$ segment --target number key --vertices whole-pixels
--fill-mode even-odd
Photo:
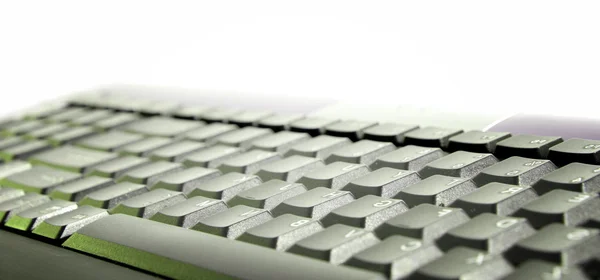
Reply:
[[[564,141],[559,137],[528,135],[516,135],[497,143],[496,148],[494,153],[497,157],[502,159],[511,157],[512,156],[517,156],[540,159],[544,159],[547,158],[548,152],[551,147]]]

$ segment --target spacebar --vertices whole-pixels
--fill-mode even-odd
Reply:
[[[217,236],[121,214],[116,214],[99,220],[81,229],[66,241],[63,246],[77,250],[175,279],[281,279],[291,280],[296,279],[384,279],[382,275],[342,266],[335,266],[328,263],[282,252]]]

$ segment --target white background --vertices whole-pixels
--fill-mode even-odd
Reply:
[[[116,83],[177,86],[189,88],[242,91],[256,93],[274,93],[294,96],[325,95],[355,100],[368,96],[371,100],[431,102],[460,105],[477,103],[496,108],[522,107],[538,108],[557,107],[580,112],[585,108],[592,109],[585,114],[597,115],[600,89],[600,11],[598,1],[478,1],[163,1],[0,1],[0,91],[3,114],[63,94],[100,85]]]

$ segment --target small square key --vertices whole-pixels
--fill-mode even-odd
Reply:
[[[522,186],[532,185],[545,175],[555,170],[556,166],[550,161],[519,157],[515,156],[504,160],[481,171],[473,180],[479,187],[489,183],[497,182]]]
[[[99,208],[110,209],[116,207],[120,203],[130,198],[135,197],[141,194],[148,192],[148,190],[144,185],[140,184],[136,184],[128,182],[122,182],[90,193],[78,202],[80,206],[84,205],[88,205]]]
[[[117,154],[107,152],[91,150],[77,147],[65,146],[50,150],[45,152],[39,153],[30,158],[30,162],[34,164],[41,164],[73,172],[85,173],[95,166],[110,160],[117,158]]]
[[[153,117],[140,120],[124,126],[123,129],[130,132],[151,136],[174,137],[180,136],[187,132],[188,132],[205,124],[199,121],[195,121],[176,119],[164,117]]]
[[[15,160],[23,160],[28,158],[35,154],[48,150],[52,148],[47,142],[40,140],[34,140],[26,142],[7,148],[0,151],[0,160],[3,160],[5,162]]]
[[[34,166],[33,168],[7,177],[0,181],[0,185],[23,190],[27,192],[33,192],[43,194],[49,193],[52,190],[62,184],[82,178],[80,174],[51,168],[43,166]]]
[[[309,135],[305,133],[292,132],[286,131],[282,131],[277,133],[270,135],[254,141],[251,144],[251,149],[257,149],[279,153],[283,155],[293,146],[304,141],[311,139]]]
[[[476,190],[457,199],[451,206],[461,208],[468,214],[473,217],[483,213],[493,213],[502,216],[508,216],[512,214],[520,208],[538,197],[535,191],[530,186],[518,186],[500,183],[490,183],[481,187]]]
[[[217,167],[224,173],[237,172],[245,174],[254,174],[258,172],[262,167],[270,163],[276,162],[280,160],[281,156],[277,153],[264,151],[260,150],[251,150],[253,151],[246,152],[226,160],[222,162],[223,163]]]
[[[46,219],[36,227],[33,231],[34,234],[50,239],[57,240],[63,240],[75,233],[78,230],[84,226],[109,215],[105,209],[97,208],[85,205],[69,212]]]
[[[235,197],[228,202],[229,205],[233,206],[241,204],[257,208],[261,208],[271,210],[282,202],[290,198],[300,194],[306,192],[306,188],[302,184],[290,183],[279,180],[271,180],[257,186],[238,193]]]
[[[309,157],[313,157],[323,159],[327,158],[331,153],[341,148],[349,145],[353,142],[346,138],[335,137],[326,135],[322,135],[292,146],[285,154],[285,156],[298,155]]]
[[[329,262],[336,265],[343,263],[353,255],[380,242],[371,232],[358,228],[340,224],[336,224],[310,236],[301,240],[291,247],[288,252]]]
[[[228,118],[228,123],[236,125],[240,127],[252,126],[256,126],[260,120],[268,117],[274,114],[273,113],[264,111],[244,111],[234,115]]]
[[[592,164],[600,164],[600,141],[575,138],[572,138],[549,148],[548,159],[549,159],[559,166],[563,166],[573,162],[578,162]]]
[[[186,193],[186,194],[198,186],[221,175],[222,174],[218,170],[199,167],[192,167],[166,175],[160,178],[153,184],[149,186],[149,190],[158,189],[164,189]]]
[[[290,124],[299,120],[303,119],[304,117],[303,115],[297,114],[280,115],[276,114],[278,115],[273,115],[262,119],[258,121],[258,127],[267,128],[271,129],[276,132],[290,129]]]
[[[369,171],[368,167],[362,164],[356,164],[341,162],[335,162],[309,172],[296,182],[303,184],[309,189],[320,187],[325,187],[333,189],[340,189],[347,185],[348,183],[357,178],[366,175]]]
[[[366,229],[371,231],[373,230],[385,221],[399,214],[408,210],[408,206],[403,201],[394,199],[384,198],[372,195],[367,195],[341,207],[335,209],[322,219],[321,221],[325,227],[326,227],[336,224],[343,224]]]
[[[189,228],[197,224],[201,220],[224,211],[228,209],[226,203],[220,200],[196,196],[184,201],[161,210],[150,218],[151,220],[185,228]]]
[[[600,216],[600,200],[597,194],[586,194],[558,189],[556,189],[541,196],[537,199],[532,201],[524,206],[513,215],[517,216],[527,218],[535,228],[540,228],[551,223],[562,223],[568,226],[576,226],[581,224],[590,218]]]
[[[100,134],[86,138],[77,142],[77,145],[86,148],[98,150],[103,151],[115,151],[120,148],[128,144],[142,140],[144,136],[127,132],[119,131],[112,131],[106,133]]]
[[[562,189],[577,192],[592,193],[596,193],[600,192],[600,165],[592,165],[574,162],[550,173],[543,177],[532,186],[540,194],[544,194],[555,189]]]
[[[237,126],[231,124],[213,123],[208,125],[207,125],[188,132],[184,135],[185,139],[201,142],[205,142],[209,144],[213,144],[217,142],[218,137],[234,131],[238,130]]]
[[[182,202],[186,200],[184,193],[163,189],[154,189],[156,190],[149,191],[123,201],[109,211],[110,214],[115,214],[120,213],[147,219],[151,217],[162,209]]]
[[[324,163],[320,159],[295,155],[284,159],[270,163],[264,165],[256,175],[265,181],[273,179],[277,179],[289,182],[294,182],[313,170],[323,167]]]
[[[516,135],[502,141],[498,142],[494,153],[497,157],[502,159],[511,157],[512,156],[517,156],[540,159],[544,159],[547,158],[549,148],[564,141],[559,137],[528,135]]]
[[[394,198],[402,199],[411,207],[413,207],[423,203],[427,203],[440,206],[447,206],[453,203],[456,199],[473,191],[477,188],[471,180],[440,175],[434,175],[411,186],[405,188],[398,193]]]
[[[467,222],[469,218],[462,209],[435,206],[430,204],[421,204],[391,219],[386,221],[376,229],[377,236],[382,240],[394,235],[400,235],[417,239],[420,239],[426,243],[430,243],[447,232],[449,230]]]
[[[162,177],[168,174],[172,173],[177,172],[183,169],[182,165],[179,163],[174,163],[163,161],[156,161],[131,170],[118,177],[116,181],[119,182],[130,182],[140,184],[152,185]]]
[[[184,166],[196,166],[208,168],[215,168],[225,161],[242,153],[241,149],[223,145],[218,145],[209,147],[200,151],[192,153],[184,157],[183,162]]]
[[[236,239],[249,229],[273,219],[268,210],[254,208],[243,205],[238,205],[209,217],[202,220],[191,229],[221,236],[231,239]]]
[[[49,196],[55,199],[60,199],[68,201],[72,201],[77,202],[83,198],[88,194],[101,189],[105,188],[109,186],[114,185],[114,183],[111,179],[94,176],[89,176],[60,186],[56,188],[50,192]]]
[[[400,145],[404,143],[404,135],[409,132],[418,129],[419,127],[415,125],[411,125],[394,123],[384,123],[365,129],[364,132],[364,139],[383,142],[391,142],[396,145]]]
[[[173,143],[173,139],[165,137],[147,137],[142,140],[132,143],[123,146],[117,150],[121,154],[125,155],[144,156],[148,156],[152,152],[157,149],[161,148],[172,143]]]
[[[85,127],[72,127],[62,131],[55,133],[51,135],[46,139],[49,144],[56,147],[59,146],[70,143],[73,143],[85,138],[90,137],[98,133],[91,127],[83,126]]]
[[[359,198],[369,194],[379,196],[386,198],[390,198],[394,196],[404,188],[409,186],[421,180],[419,176],[415,171],[411,171],[401,170],[385,167],[369,173],[361,177],[355,179],[348,183],[342,190],[351,191],[356,198]]]
[[[50,218],[77,209],[77,203],[60,200],[53,200],[17,213],[9,219],[7,221],[5,225],[11,228],[23,231],[31,231],[41,224],[45,220]]]
[[[150,163],[150,159],[132,156],[123,156],[112,160],[99,164],[88,169],[86,176],[90,176],[93,175],[103,177],[111,178],[115,178],[119,177],[125,173],[129,171],[142,166]]]
[[[186,140],[182,140],[184,141],[175,142],[165,146],[159,148],[149,153],[150,158],[153,160],[162,160],[175,162],[179,162],[183,160],[185,156],[198,151],[205,149],[207,146],[203,143],[192,141]]]
[[[396,149],[396,147],[391,143],[386,143],[367,140],[362,140],[360,141],[333,151],[325,160],[326,163],[331,163],[339,161],[369,165],[375,161],[379,157]]]
[[[298,241],[318,232],[323,230],[323,226],[318,221],[312,220],[307,218],[289,214],[285,214],[248,230],[237,239],[239,240],[261,246],[272,248],[279,251],[284,251],[288,249]]]
[[[238,147],[244,150],[250,148],[253,142],[257,140],[265,137],[273,133],[270,129],[251,127],[246,127],[241,129],[224,134],[220,136],[215,139],[217,144],[227,145],[234,147]]]
[[[409,132],[405,134],[404,145],[413,145],[429,147],[436,147],[444,149],[447,147],[450,138],[464,132],[459,129],[451,129],[435,127],[426,127],[415,130]]]
[[[492,153],[495,151],[496,145],[499,142],[510,137],[512,135],[506,132],[476,131],[470,131],[449,138],[448,151],[453,152],[462,150],[471,152],[484,153]]]
[[[325,127],[325,134],[335,136],[348,138],[353,141],[358,141],[362,139],[364,134],[364,130],[377,125],[377,122],[367,121],[362,121],[351,120],[347,121],[342,121],[329,125]]]
[[[486,252],[490,254],[499,254],[510,248],[513,245],[523,239],[532,235],[536,232],[525,219],[521,218],[503,217],[488,213],[484,213],[457,227],[450,230],[437,241],[437,244],[440,249],[447,251],[453,248],[460,246],[468,247]]]
[[[4,202],[0,203],[0,226],[6,221],[16,214],[23,211],[50,201],[50,197],[36,193],[28,193],[24,195]]]
[[[188,195],[188,197],[201,196],[209,198],[220,199],[224,201],[227,201],[231,199],[239,193],[243,191],[260,185],[262,182],[259,177],[252,175],[248,175],[232,172],[205,182],[195,187]]]
[[[279,216],[288,213],[314,219],[320,219],[328,214],[334,209],[355,201],[351,193],[346,191],[336,191],[326,188],[318,187],[290,198],[284,201],[272,210],[273,216]]]
[[[314,137],[318,136],[325,133],[326,127],[332,124],[339,122],[340,120],[317,117],[309,117],[296,121],[290,124],[290,131],[309,133],[308,134]]]
[[[418,146],[408,145],[410,146],[405,146],[381,156],[369,165],[372,170],[376,170],[383,167],[387,167],[405,170],[418,171],[423,168],[427,164],[443,157],[444,155],[443,151],[439,148],[420,147]]]
[[[462,151],[458,151],[451,154],[429,163],[418,172],[423,179],[436,174],[464,178],[471,178],[476,175],[482,170],[497,163],[498,161],[492,154],[476,153]]]

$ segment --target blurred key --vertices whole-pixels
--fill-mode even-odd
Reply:
[[[131,156],[123,156],[97,165],[92,167],[88,169],[86,176],[92,175],[111,178],[116,178],[131,170],[142,166],[149,163],[150,159]]]
[[[370,166],[373,171],[383,167],[387,167],[405,170],[418,171],[423,168],[427,164],[443,157],[445,155],[440,148],[432,148],[409,145],[383,155],[377,158]]]
[[[175,142],[159,148],[149,153],[152,160],[162,160],[175,162],[179,162],[183,160],[183,158],[192,153],[205,149],[206,145],[203,143],[188,140],[184,140],[179,142]]]
[[[53,200],[28,209],[21,212],[17,213],[7,220],[5,224],[8,227],[23,231],[31,231],[41,224],[45,220],[64,213],[77,209],[77,204],[73,202],[58,200]]]
[[[592,280],[592,278],[587,278],[582,270],[575,266],[566,268],[560,266],[549,262],[538,260],[529,260],[518,266],[516,270],[503,280],[580,280]]]
[[[63,240],[75,233],[78,230],[84,226],[109,215],[106,210],[85,205],[66,213],[49,218],[40,223],[33,231],[34,234],[50,239],[57,240]]]
[[[279,154],[272,152],[268,152],[260,150],[253,150],[241,154],[223,161],[218,167],[223,173],[236,172],[247,174],[254,174],[258,172],[262,167],[270,163],[278,161],[282,158]]]
[[[499,142],[510,137],[512,134],[504,132],[480,131],[470,131],[449,138],[448,151],[453,152],[462,150],[471,152],[482,153],[492,153],[495,151],[496,145]]]
[[[564,141],[559,137],[528,135],[516,135],[502,141],[498,142],[494,153],[499,159],[508,158],[512,156],[517,156],[540,159],[546,159],[550,147],[551,147]]]
[[[326,227],[336,224],[343,224],[366,229],[371,231],[373,230],[385,221],[399,214],[408,210],[408,206],[403,201],[394,199],[384,198],[372,195],[368,195],[335,209],[322,219],[321,221],[325,227]]]
[[[300,184],[290,183],[279,180],[271,180],[246,190],[240,192],[227,203],[232,206],[241,205],[241,204],[257,208],[261,208],[271,210],[282,202],[290,198],[300,194],[306,192],[306,188]]]
[[[325,127],[325,134],[335,136],[348,138],[353,141],[358,141],[362,139],[364,134],[364,130],[376,126],[378,122],[366,121],[360,121],[350,120],[348,121],[342,121],[335,123],[329,125]]]
[[[322,168],[325,164],[319,159],[295,155],[280,160],[263,165],[261,169],[255,174],[265,181],[275,179],[291,182],[295,182],[309,172],[318,168]]]
[[[16,189],[8,187],[4,187],[0,188],[0,203],[20,197],[26,194],[24,191],[20,189]]]
[[[167,115],[174,111],[181,106],[174,102],[165,102],[164,100],[156,101],[152,100],[147,102],[142,103],[137,109],[142,115],[147,116]]]
[[[192,229],[203,232],[221,236],[231,239],[235,239],[242,235],[246,230],[264,223],[272,219],[269,211],[250,207],[243,205],[238,205],[209,217],[202,220],[196,225]]]
[[[285,251],[298,241],[322,230],[323,228],[318,221],[308,219],[304,217],[289,214],[285,214],[248,230],[237,239],[239,240],[261,246],[272,248],[279,251]]]
[[[113,116],[113,111],[107,110],[92,110],[78,117],[69,120],[69,123],[73,125],[90,125],[101,120],[108,118],[112,116]]]
[[[115,151],[120,148],[128,144],[136,142],[142,140],[144,136],[127,132],[119,131],[111,131],[106,133],[100,134],[86,138],[77,142],[77,145],[86,148],[104,151]]]
[[[346,262],[345,265],[370,270],[384,274],[391,279],[402,279],[412,273],[417,269],[434,260],[442,256],[442,252],[433,244],[426,244],[419,240],[401,236],[392,236],[379,243],[355,255]]]
[[[348,183],[357,178],[366,175],[369,171],[368,167],[362,164],[356,164],[341,162],[335,162],[307,173],[301,178],[297,182],[304,185],[309,189],[320,187],[327,187],[335,190],[340,189],[347,185]]]
[[[215,168],[225,161],[242,153],[241,149],[227,146],[223,145],[217,145],[215,146],[209,147],[200,151],[192,153],[184,157],[183,162],[184,166],[198,166],[208,168]]]
[[[20,135],[26,134],[33,131],[44,127],[44,123],[42,121],[34,120],[21,120],[23,121],[18,121],[11,123],[0,131],[0,134],[5,136]]]
[[[314,137],[318,136],[325,133],[326,127],[332,124],[339,122],[340,120],[317,117],[309,117],[296,121],[290,124],[290,131],[309,133],[308,134]]]
[[[220,200],[196,196],[166,208],[161,209],[158,213],[154,214],[150,219],[159,222],[185,228],[189,228],[197,224],[201,220],[213,215],[224,211],[228,209],[226,203]]]
[[[292,132],[286,131],[282,131],[277,133],[270,135],[254,141],[251,144],[251,149],[257,149],[279,153],[283,155],[293,146],[301,142],[311,139],[309,135],[304,133]]]
[[[127,199],[123,201],[109,211],[110,214],[120,213],[147,219],[151,217],[162,209],[182,202],[186,200],[184,193],[163,189],[155,189]]]
[[[111,179],[94,176],[90,176],[60,186],[56,188],[50,192],[49,196],[55,199],[62,199],[62,200],[78,202],[80,200],[88,194],[101,189],[105,188],[114,184],[114,183]]]
[[[538,197],[535,191],[530,186],[518,186],[499,183],[490,183],[481,187],[476,190],[457,199],[451,206],[461,208],[472,217],[476,216],[483,213],[493,213],[502,216],[507,216],[512,214],[520,208]]]
[[[537,192],[539,194],[543,194],[555,189],[562,189],[577,192],[592,193],[596,193],[600,192],[600,165],[593,165],[578,163],[572,163],[552,172],[546,175],[536,182],[533,187]]]
[[[231,199],[239,193],[243,191],[260,185],[262,182],[259,177],[252,175],[248,175],[232,172],[202,183],[195,187],[188,195],[188,197],[201,196],[209,198],[220,199],[224,201],[227,201]]]
[[[34,140],[26,142],[1,150],[0,151],[0,159],[3,159],[4,161],[21,160],[26,159],[37,153],[39,153],[51,149],[50,145],[44,141],[38,140]]]
[[[260,120],[268,117],[274,114],[273,113],[264,111],[244,111],[234,115],[228,118],[228,123],[236,125],[240,127],[252,126],[256,126]]]
[[[139,141],[128,144],[123,146],[118,149],[118,152],[121,154],[139,156],[148,156],[152,152],[157,149],[161,148],[169,144],[173,143],[173,139],[166,137],[148,137]]]
[[[179,163],[174,163],[162,161],[157,161],[150,163],[134,169],[128,171],[116,179],[119,182],[130,182],[140,184],[152,185],[162,177],[168,174],[176,172],[182,170],[183,166]]]
[[[149,186],[149,189],[164,189],[186,193],[186,194],[196,187],[204,183],[221,175],[221,174],[218,170],[199,167],[193,167],[187,169],[172,173],[160,178],[153,184]]]
[[[362,229],[340,224],[336,224],[299,241],[288,250],[288,252],[326,261],[336,265],[343,263],[355,254],[380,242],[372,233]]]
[[[48,104],[43,104],[39,106],[37,106],[33,110],[29,110],[23,115],[24,119],[30,120],[39,119],[43,119],[55,114],[57,114],[61,112],[65,109],[65,105],[60,102],[56,104],[52,103]]]
[[[149,136],[176,137],[188,132],[203,125],[203,123],[199,121],[193,121],[169,118],[167,117],[150,117],[152,118],[147,118],[128,124],[123,127],[124,130]]]
[[[0,179],[7,177],[11,175],[30,169],[33,166],[28,162],[17,160],[15,161],[13,161],[0,164]]]
[[[121,127],[137,120],[140,118],[138,115],[129,113],[113,113],[113,116],[98,121],[92,124],[94,128],[100,131],[105,131]]]
[[[69,127],[67,124],[63,123],[57,123],[55,124],[49,124],[39,129],[34,130],[24,135],[23,134],[23,138],[28,139],[44,139],[49,137],[54,134],[67,130]]]
[[[267,128],[271,129],[276,132],[284,130],[290,130],[290,124],[304,118],[302,115],[298,114],[284,115],[280,115],[276,114],[262,119],[258,121],[258,127]]]
[[[209,144],[213,144],[216,143],[218,137],[234,131],[238,129],[238,127],[231,124],[213,123],[208,125],[207,125],[188,132],[183,136],[187,139],[200,142],[205,142]]]
[[[400,145],[404,143],[404,138],[405,134],[411,131],[418,129],[418,126],[414,125],[410,125],[394,123],[385,123],[370,127],[364,130],[364,139],[367,139],[375,141],[387,142],[391,142],[396,145]]]
[[[331,153],[343,147],[351,144],[350,140],[346,138],[335,137],[326,135],[322,135],[292,146],[285,154],[285,156],[298,155],[309,157],[313,157],[323,159],[327,158]]]
[[[113,159],[118,158],[116,154],[107,152],[91,150],[77,147],[68,146],[64,146],[34,155],[30,158],[30,162],[34,164],[41,164],[69,171],[81,173],[90,171],[93,167]]]
[[[78,127],[66,128],[68,129],[53,134],[48,137],[47,140],[52,146],[60,146],[65,144],[72,143],[91,136],[97,134],[92,127],[81,126],[83,127]]]
[[[369,165],[375,161],[379,157],[396,149],[394,145],[390,143],[385,143],[368,140],[362,140],[360,141],[333,151],[325,160],[326,163],[331,163],[339,161]]]
[[[479,187],[489,183],[497,182],[522,186],[531,185],[547,174],[555,170],[556,166],[551,161],[545,160],[541,160],[519,157],[515,156],[504,160],[496,164],[481,171],[473,180]]]
[[[393,235],[400,235],[417,239],[421,239],[424,243],[430,243],[444,234],[449,230],[467,222],[469,218],[462,209],[435,206],[430,204],[421,204],[391,219],[386,221],[376,229],[377,236],[381,239],[385,239]]]
[[[273,216],[279,216],[287,213],[314,219],[321,219],[334,209],[355,201],[351,193],[346,191],[336,191],[326,188],[318,187],[290,198],[284,201],[272,210]]]
[[[419,174],[422,178],[426,178],[436,174],[464,178],[471,178],[476,175],[482,170],[497,163],[499,161],[491,154],[475,153],[462,151],[458,151],[429,163],[420,170]]]
[[[5,178],[0,181],[0,185],[23,190],[27,192],[32,192],[44,194],[49,192],[58,186],[80,178],[82,176],[78,173],[69,172],[42,166],[34,166],[32,168],[22,172],[14,174]]]
[[[0,150],[4,150],[4,149],[8,148],[21,144],[25,142],[25,140],[19,137],[7,137],[9,138],[4,138],[0,139]]]
[[[408,186],[420,181],[419,175],[413,171],[407,171],[384,167],[357,178],[349,182],[342,190],[351,191],[357,199],[366,195],[377,195],[386,198],[390,198],[396,195],[399,191]]]
[[[181,107],[171,112],[171,115],[176,118],[192,120],[199,120],[206,111],[210,110],[210,108],[209,107],[199,106],[192,106],[188,107]]]
[[[532,201],[525,205],[513,215],[517,216],[527,218],[535,228],[540,228],[551,223],[562,223],[568,226],[576,226],[581,224],[590,218],[600,216],[600,200],[597,194],[585,194],[558,189],[547,193]]]
[[[444,149],[447,147],[450,138],[459,134],[464,131],[457,129],[450,129],[435,127],[426,127],[415,130],[409,132],[405,134],[404,145],[413,145],[429,147],[438,147]]]
[[[0,226],[6,221],[16,214],[23,211],[50,201],[50,199],[48,196],[42,195],[35,193],[28,193],[24,195],[1,203],[0,204]]]
[[[117,184],[97,190],[88,194],[82,199],[77,203],[80,205],[88,205],[99,208],[109,209],[113,208],[123,201],[128,199],[142,194],[148,192],[148,190],[144,185],[140,184],[136,184],[128,182],[122,182]]]
[[[227,133],[220,136],[215,139],[218,144],[226,145],[234,147],[238,147],[242,149],[246,149],[250,148],[253,142],[266,136],[272,134],[272,132],[270,129],[251,127],[246,127],[241,129]]]
[[[474,191],[477,187],[471,180],[467,179],[451,177],[440,175],[434,175],[401,190],[394,198],[402,199],[411,207],[413,207],[423,203],[427,203],[440,206],[448,206],[460,197]]]
[[[214,108],[212,109],[207,111],[203,113],[202,118],[202,120],[208,123],[221,122],[227,123],[228,119],[233,116],[237,114],[241,113],[241,110],[232,108]]]
[[[573,162],[577,162],[591,164],[600,164],[600,141],[575,138],[572,138],[549,148],[548,158],[558,166],[563,166]]]
[[[60,113],[54,114],[46,118],[45,120],[49,122],[67,122],[85,115],[92,111],[82,108],[67,108],[63,110]]]

